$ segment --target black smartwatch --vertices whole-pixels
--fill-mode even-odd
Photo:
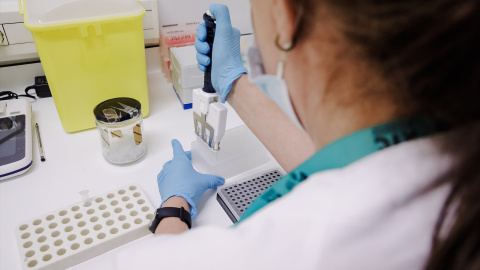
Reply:
[[[165,207],[161,208],[158,208],[155,212],[154,216],[151,221],[151,223],[149,229],[152,233],[155,233],[156,229],[163,218],[170,217],[176,217],[180,218],[180,220],[187,224],[188,228],[191,229],[191,218],[190,213],[183,208],[184,207],[179,208],[173,207]]]

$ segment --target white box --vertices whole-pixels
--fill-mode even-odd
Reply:
[[[196,57],[196,51],[194,46],[171,48],[170,52],[171,54],[171,65],[170,67],[172,75],[172,84],[185,110],[192,107],[192,95],[193,89],[204,87],[204,73],[198,69]]]

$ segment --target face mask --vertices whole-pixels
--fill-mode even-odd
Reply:
[[[266,74],[261,56],[257,45],[255,41],[253,41],[247,52],[248,62],[250,68],[249,77],[249,81],[258,86],[269,98],[273,100],[290,119],[296,125],[303,131],[305,131],[298,118],[293,108],[291,100],[289,95],[287,86],[283,77],[283,62],[279,63],[276,76]]]

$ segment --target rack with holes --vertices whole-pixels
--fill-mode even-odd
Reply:
[[[230,218],[234,223],[238,221],[249,205],[261,194],[273,184],[283,175],[278,168],[270,171],[261,173],[254,176],[239,180],[225,185],[219,188],[217,192],[217,200]]]
[[[138,185],[131,185],[69,206],[22,223],[16,229],[16,236],[22,263],[23,269],[65,269],[106,252],[112,249],[149,234],[148,226],[153,215],[154,209],[146,196]]]

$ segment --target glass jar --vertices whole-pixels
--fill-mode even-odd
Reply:
[[[100,135],[103,156],[110,162],[114,164],[127,164],[138,160],[143,157],[146,152],[146,144],[143,137],[143,117],[141,113],[141,103],[135,99],[122,97],[107,100],[97,105],[94,110],[94,114],[96,119],[96,125]]]

